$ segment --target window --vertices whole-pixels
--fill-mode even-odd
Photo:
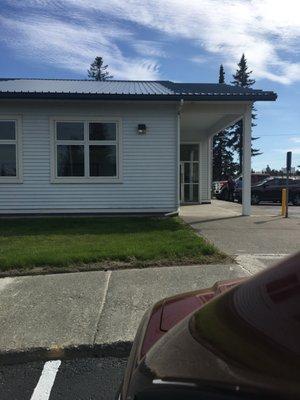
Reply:
[[[182,144],[180,148],[181,160],[182,161],[198,161],[199,159],[199,145],[197,144]]]
[[[20,133],[20,129],[21,123],[20,118],[8,118],[0,117],[0,182],[13,182],[11,183],[21,182],[21,173],[20,169],[21,165],[20,140],[21,142]]]
[[[54,120],[54,157],[53,182],[110,182],[120,181],[120,121],[93,120],[80,119],[82,120],[72,121]]]

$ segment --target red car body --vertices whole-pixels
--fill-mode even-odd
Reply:
[[[191,292],[160,301],[146,313],[140,325],[131,351],[120,394],[121,400],[176,399],[223,399],[240,398],[251,399],[286,398],[293,399],[300,398],[300,254],[249,279],[239,279],[216,284],[213,288]]]

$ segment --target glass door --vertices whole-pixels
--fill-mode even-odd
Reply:
[[[181,144],[180,154],[180,178],[181,182],[180,199],[181,203],[199,203],[199,144]]]

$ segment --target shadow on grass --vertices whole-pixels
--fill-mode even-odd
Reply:
[[[183,224],[179,218],[137,217],[125,217],[120,218],[116,217],[108,218],[99,217],[75,218],[61,217],[63,218],[35,218],[0,220],[0,236],[5,237],[14,236],[57,235],[97,235],[146,233],[152,231],[176,231],[184,229]]]

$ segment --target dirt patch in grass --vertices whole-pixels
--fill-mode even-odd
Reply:
[[[202,261],[199,259],[195,260],[191,259],[182,260],[177,262],[173,260],[163,260],[155,262],[127,262],[129,263],[119,262],[105,261],[97,263],[79,264],[71,264],[67,266],[55,266],[47,265],[40,267],[35,267],[12,269],[0,271],[0,277],[32,275],[42,275],[47,274],[68,273],[94,271],[110,271],[124,269],[136,269],[147,268],[162,267],[183,266],[215,264],[231,264],[235,262],[233,258],[222,254],[218,257],[217,255],[211,256],[205,256]]]

